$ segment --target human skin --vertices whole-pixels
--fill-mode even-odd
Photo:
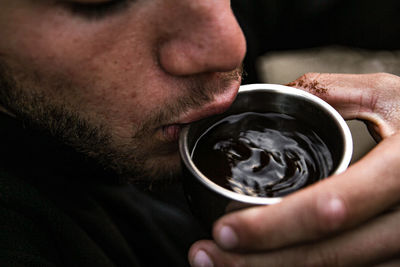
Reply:
[[[193,245],[189,253],[189,260],[193,266],[249,266],[253,267],[266,266],[400,266],[400,236],[400,210],[398,206],[400,202],[400,155],[398,151],[400,144],[400,77],[383,73],[359,75],[310,73],[289,84],[316,94],[331,104],[347,119],[360,119],[366,121],[372,134],[382,140],[373,150],[343,173],[329,178],[286,197],[280,204],[252,208],[226,215],[215,223],[213,229],[214,241],[199,241]]]
[[[17,117],[27,119],[52,132],[61,133],[68,144],[118,171],[120,175],[135,179],[156,179],[166,173],[172,176],[179,170],[179,155],[177,151],[177,138],[182,125],[225,110],[234,99],[241,81],[241,64],[245,54],[246,46],[243,34],[231,10],[229,0],[208,1],[198,0],[37,0],[0,0],[0,74],[3,80],[2,110]],[[74,128],[89,128],[83,133],[75,134]],[[79,125],[68,125],[69,121],[79,120]],[[11,84],[6,92],[4,84]]]

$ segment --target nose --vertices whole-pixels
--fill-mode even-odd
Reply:
[[[158,59],[161,67],[168,73],[173,75],[182,76],[190,75],[208,72],[221,72],[230,71],[241,65],[246,51],[246,42],[242,31],[230,7],[230,0],[176,0],[173,10],[173,18],[166,26],[166,34],[159,46],[158,55]]]

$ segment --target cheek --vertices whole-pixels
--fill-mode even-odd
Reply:
[[[40,77],[41,82],[46,81],[47,87],[45,92],[55,98],[61,98],[72,106],[79,107],[81,112],[86,112],[109,121],[117,127],[124,127],[124,124],[139,124],[151,112],[152,106],[159,106],[163,101],[163,95],[158,92],[160,85],[157,67],[153,60],[151,40],[147,40],[142,36],[132,34],[128,35],[123,31],[117,31],[111,27],[82,28],[78,31],[73,30],[77,25],[64,26],[56,20],[51,27],[38,27],[33,31],[28,28],[20,27],[14,34],[14,45],[2,49],[8,61],[18,67],[21,72],[27,72],[34,76]]]
[[[54,99],[76,110],[87,117],[107,125],[115,131],[120,137],[128,136],[134,127],[142,125],[156,111],[162,109],[166,102],[171,102],[181,94],[179,86],[175,80],[160,70],[155,56],[158,38],[156,33],[152,29],[140,22],[146,20],[136,19],[134,15],[103,22],[88,24],[81,21],[73,21],[62,16],[45,14],[38,16],[20,14],[19,21],[28,16],[33,20],[28,23],[21,23],[10,24],[8,36],[12,36],[13,42],[0,42],[0,57],[2,52],[5,58],[19,68],[21,72],[30,73],[32,77],[40,77],[37,88]],[[132,25],[124,28],[123,25]]]

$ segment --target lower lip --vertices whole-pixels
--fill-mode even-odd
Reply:
[[[172,125],[168,125],[163,127],[162,129],[164,138],[169,141],[174,141],[174,142],[178,140],[179,138],[180,133],[182,126],[178,124],[174,124]]]

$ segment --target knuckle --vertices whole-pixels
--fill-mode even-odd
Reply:
[[[310,81],[312,81],[316,79],[321,74],[313,72],[309,72],[307,73],[306,73],[302,76],[305,80]]]
[[[318,73],[306,73],[297,80],[295,81],[295,85],[302,88],[314,94],[318,94],[322,95],[326,94],[327,90],[328,90],[324,84],[326,83],[325,79],[323,78],[322,74]]]
[[[385,87],[392,85],[396,87],[397,89],[398,85],[399,87],[400,77],[392,74],[386,73],[376,73],[374,74],[373,75],[374,87],[378,87],[377,88],[384,86]]]
[[[328,221],[325,215],[321,215],[317,208],[313,208],[315,209],[310,210],[307,212],[302,213],[302,215],[300,219],[301,227],[306,230],[305,231],[309,233],[309,234],[308,238],[313,239],[318,238],[322,236],[325,236],[330,233],[330,229],[327,225],[326,222]]]
[[[317,224],[317,229],[320,235],[325,235],[334,232],[343,226],[346,221],[348,212],[345,203],[344,199],[336,194],[323,194],[318,197],[317,202],[315,206],[315,211]]]
[[[300,214],[299,219],[299,226],[307,232],[309,239],[315,239],[330,235],[344,227],[347,222],[349,210],[343,196],[339,196],[339,194],[329,192],[320,192],[314,196]]]
[[[310,72],[311,73],[306,73],[299,78],[298,78],[297,82],[301,84],[300,85],[306,84],[310,84],[312,82],[318,77],[318,73],[314,73]]]
[[[395,75],[389,73],[381,72],[380,73],[376,73],[376,74],[378,78],[383,80],[384,81],[389,80],[387,81],[398,80],[399,78],[399,77]]]

